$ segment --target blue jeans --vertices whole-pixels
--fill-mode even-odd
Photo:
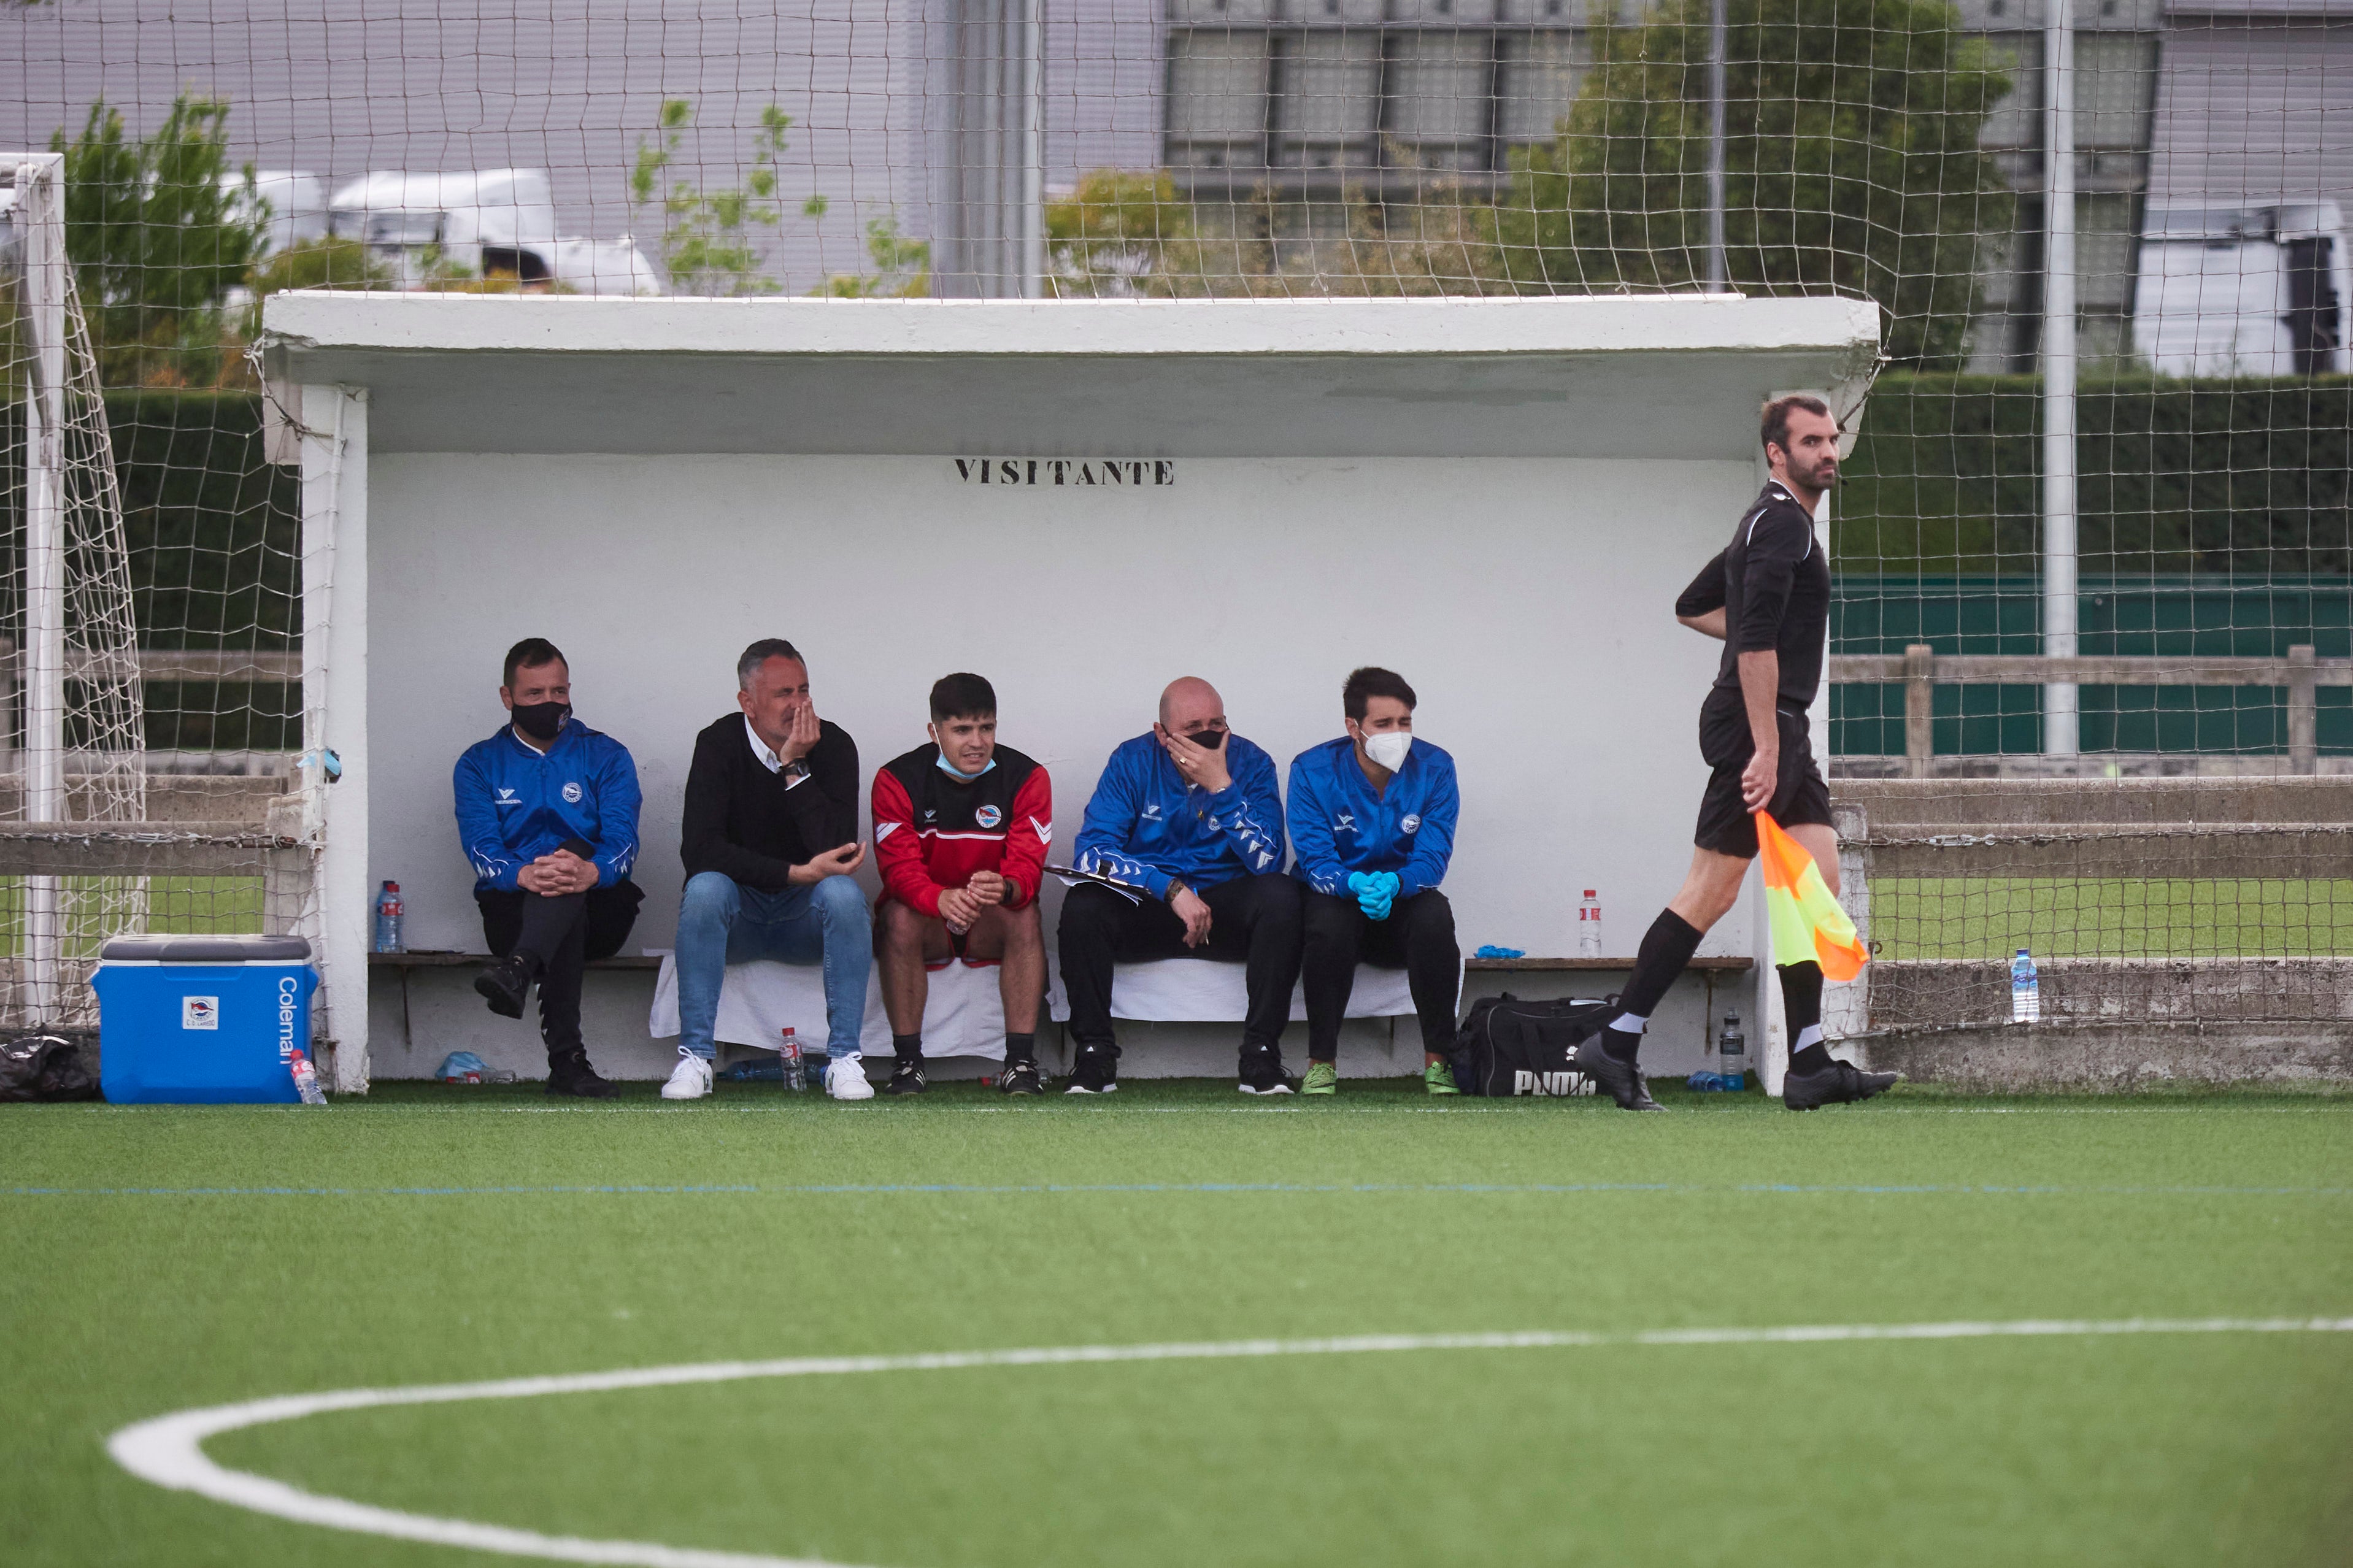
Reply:
[[[872,955],[872,921],[864,896],[853,879],[840,875],[773,892],[743,887],[723,873],[705,871],[691,877],[684,889],[676,946],[681,1052],[714,1059],[714,1029],[725,966],[758,959],[823,966],[828,1036],[827,1055],[835,1058],[859,1053]]]

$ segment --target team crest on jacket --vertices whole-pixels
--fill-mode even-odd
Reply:
[[[578,804],[584,795],[581,785],[575,782],[567,782],[561,789],[562,797],[567,804]]]
[[[1401,832],[1410,835],[1417,831],[1421,820],[1417,814],[1409,814],[1400,822]]]
[[[992,830],[999,826],[1005,818],[1001,810],[996,804],[984,804],[976,811],[975,821],[979,827]]]

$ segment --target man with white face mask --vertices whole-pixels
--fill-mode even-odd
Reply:
[[[1310,1061],[1303,1094],[1335,1093],[1337,1038],[1359,961],[1406,971],[1425,1044],[1425,1090],[1437,1096],[1458,1093],[1451,1070],[1461,963],[1450,903],[1439,888],[1449,864],[1459,813],[1459,795],[1451,756],[1411,733],[1417,695],[1400,675],[1369,666],[1352,672],[1343,687],[1345,735],[1300,753],[1291,766],[1287,818],[1303,891],[1304,984]]]

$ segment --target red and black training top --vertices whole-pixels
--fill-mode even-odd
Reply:
[[[997,871],[1010,883],[1005,907],[1021,909],[1038,896],[1046,853],[1052,837],[1050,784],[1047,769],[1027,755],[999,744],[993,752],[996,765],[976,780],[962,782],[938,766],[939,748],[929,743],[892,761],[875,776],[871,795],[875,849],[885,896],[936,917],[940,892],[965,886],[976,871]]]

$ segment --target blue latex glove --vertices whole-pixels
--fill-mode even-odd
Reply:
[[[1401,888],[1401,879],[1393,872],[1365,873],[1351,873],[1347,885],[1356,895],[1362,910],[1370,920],[1382,921],[1388,917],[1395,894]]]

